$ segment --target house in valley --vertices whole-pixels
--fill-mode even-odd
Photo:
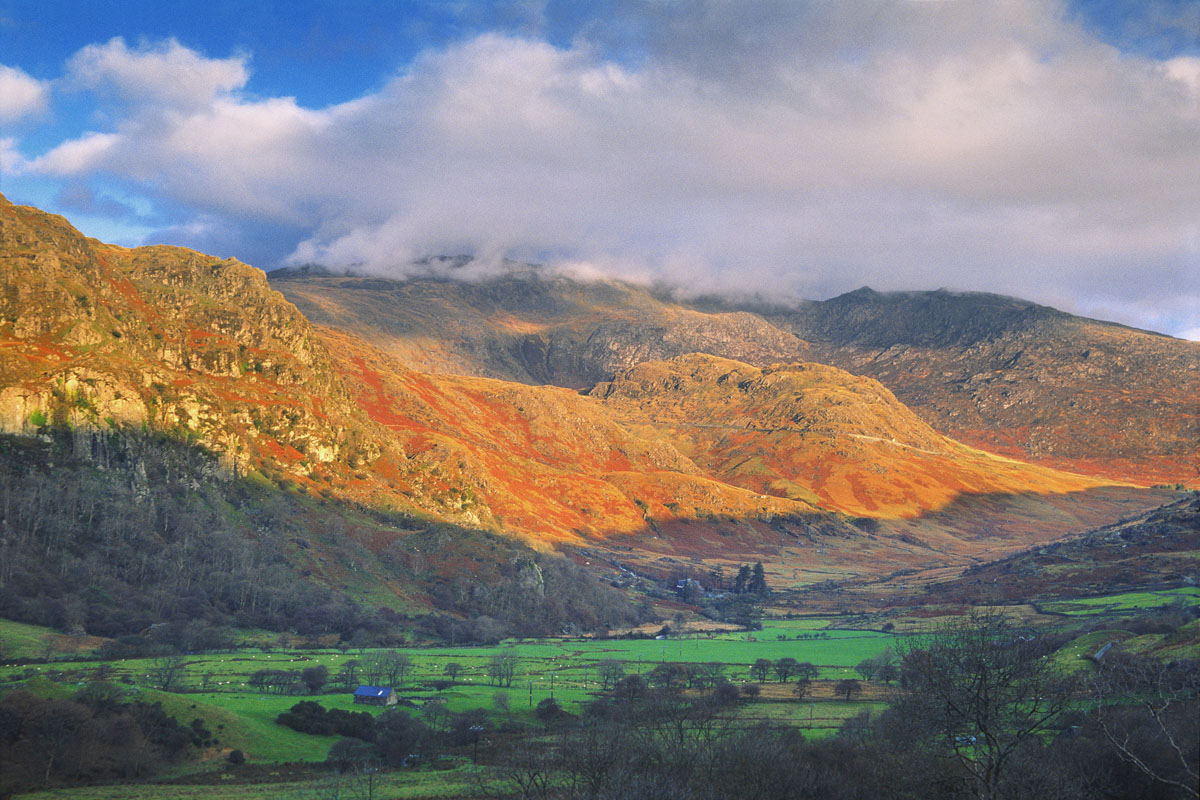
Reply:
[[[393,688],[363,685],[357,688],[353,694],[354,704],[367,704],[379,706],[392,706],[398,703],[399,697]]]

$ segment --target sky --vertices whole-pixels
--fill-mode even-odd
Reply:
[[[400,277],[426,256],[470,254],[486,269],[512,258],[572,274],[661,283],[688,292],[821,299],[866,285],[879,290],[942,288],[1010,294],[1086,315],[1200,340],[1200,2],[1193,0],[494,0],[115,1],[0,0],[0,190],[11,200],[63,214],[88,235],[120,244],[174,243],[262,267],[309,263]]]

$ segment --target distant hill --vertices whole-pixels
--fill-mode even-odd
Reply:
[[[773,586],[798,587],[834,575],[853,578],[912,568],[961,567],[1153,507],[1173,495],[997,457],[965,446],[913,413],[880,381],[810,361],[816,349],[783,325],[803,327],[797,319],[684,304],[639,287],[520,273],[473,283],[429,278],[402,282],[331,275],[312,269],[267,277],[251,266],[174,247],[121,248],[86,238],[62,218],[0,199],[0,433],[12,435],[1,452],[0,552],[24,577],[19,592],[0,574],[0,603],[68,621],[94,575],[117,612],[124,592],[151,588],[161,614],[198,588],[214,613],[236,618],[262,581],[297,582],[299,589],[241,617],[284,626],[307,595],[322,607],[348,609],[347,596],[388,613],[438,607],[462,616],[537,613],[543,627],[586,615],[521,595],[533,572],[525,566],[555,549],[569,551],[590,578],[538,562],[561,585],[579,583],[579,597],[603,598],[587,583],[598,575],[660,574],[764,560]],[[474,576],[492,576],[510,588],[498,594]],[[61,593],[49,606],[36,599],[51,584]],[[152,569],[135,554],[168,554]],[[20,482],[36,468],[36,493]],[[260,548],[269,559],[245,564]]]
[[[590,393],[603,399],[627,425],[654,427],[711,474],[726,482],[766,494],[802,499],[815,505],[858,516],[909,517],[943,507],[962,494],[1042,494],[1070,492],[1095,487],[1101,482],[997,457],[964,446],[937,433],[902,404],[880,383],[819,364],[784,365],[762,368],[698,353],[664,362],[648,362],[620,373],[610,382],[601,383]]]
[[[524,268],[502,277],[470,282],[425,277],[401,281],[283,270],[270,274],[271,282],[313,320],[358,335],[416,369],[583,389],[637,364],[699,352],[760,366],[814,360],[879,380],[939,432],[985,450],[1062,469],[1136,483],[1200,483],[1200,344],[1072,315],[1015,298],[980,293],[924,292],[879,293],[865,288],[825,301],[786,305],[706,299],[685,302],[646,288],[605,281],[580,281]]]
[[[983,449],[1064,469],[1149,484],[1159,482],[1200,485],[1200,344],[1115,324],[1083,318],[1013,298],[981,293],[921,292],[881,293],[863,289],[823,302],[806,304],[793,312],[768,314],[768,319],[809,342],[814,359],[881,380],[902,401],[941,432]]]
[[[1200,574],[1195,555],[1200,548],[1200,497],[1193,494],[1162,507],[1070,538],[967,569],[960,578],[931,586],[929,599],[971,603],[1043,601],[1132,590],[1148,587],[1195,586]]]
[[[310,269],[277,270],[269,274],[270,282],[315,323],[350,332],[418,371],[489,377],[531,384],[552,384],[581,390],[639,363],[699,352],[759,364],[805,361],[811,358],[806,342],[751,313],[739,310],[715,313],[699,311],[668,300],[644,287],[608,281],[581,282],[566,277],[543,275],[533,267],[478,282],[429,278],[404,281],[330,274]]]

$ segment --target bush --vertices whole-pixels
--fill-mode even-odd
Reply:
[[[246,759],[244,753],[239,749],[235,749],[230,752],[227,757],[228,762],[233,765],[240,765],[245,763]]]
[[[337,734],[372,742],[375,738],[376,719],[368,712],[351,712],[338,709],[328,710],[315,701],[303,701],[294,705],[287,711],[277,716],[276,723],[300,732],[321,735]]]

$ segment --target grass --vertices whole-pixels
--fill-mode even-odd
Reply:
[[[214,733],[221,748],[241,749],[250,762],[315,762],[324,760],[337,737],[324,737],[300,733],[275,723],[275,716],[291,707],[299,698],[245,694],[241,693],[175,694],[145,690],[140,698],[148,702],[160,701],[165,711],[186,724],[196,717],[204,720],[207,728]]]
[[[2,619],[0,619],[0,659],[43,658],[47,656],[76,655],[95,648],[103,641],[97,637],[79,636],[69,636],[50,628]]]
[[[859,630],[814,630],[813,620],[779,621],[759,632],[704,635],[654,640],[547,639],[532,641],[511,641],[494,647],[438,647],[402,649],[414,665],[401,695],[420,701],[436,694],[431,683],[444,678],[445,665],[455,661],[464,667],[456,685],[442,693],[452,711],[479,705],[491,706],[491,696],[500,689],[488,685],[487,664],[496,653],[515,652],[519,660],[513,686],[507,689],[514,708],[521,699],[535,703],[554,692],[555,699],[571,711],[597,690],[597,664],[606,659],[622,660],[628,673],[648,673],[659,661],[727,664],[726,677],[736,682],[750,680],[749,665],[761,657],[774,661],[786,656],[818,665],[821,678],[847,677],[856,663],[878,654],[893,641],[893,635]],[[346,661],[368,659],[373,651],[269,651],[241,650],[231,653],[197,655],[188,659],[189,685],[198,689],[201,676],[208,673],[212,697],[243,694],[261,698],[269,705],[278,699],[252,693],[248,678],[259,669],[297,670],[323,664],[335,675]],[[96,663],[59,661],[51,664],[0,668],[0,680],[14,680],[29,672],[37,674],[61,673],[69,680],[87,680]],[[147,686],[153,659],[130,659],[111,662],[112,680]],[[333,695],[322,695],[322,703]]]
[[[1186,607],[1200,605],[1200,587],[1185,587],[1175,589],[1147,592],[1130,592],[1098,597],[1087,597],[1047,603],[1042,606],[1047,611],[1072,615],[1087,615],[1121,613],[1132,613],[1145,610],[1166,607],[1177,604]]]
[[[758,700],[741,705],[738,716],[746,724],[768,720],[792,723],[816,738],[833,735],[846,719],[866,710],[877,711],[886,705],[887,689],[866,683],[867,693],[848,702],[832,694],[833,682],[855,676],[853,666],[878,654],[898,639],[896,634],[831,628],[830,618],[767,619],[761,631],[686,635],[641,640],[558,638],[507,641],[496,646],[400,648],[413,664],[399,695],[419,705],[438,697],[452,713],[474,708],[497,709],[496,695],[507,694],[508,715],[533,724],[533,706],[550,695],[567,711],[576,713],[599,693],[598,666],[603,660],[621,660],[627,673],[648,673],[660,662],[721,663],[733,683],[753,682],[748,667],[757,659],[791,658],[818,665],[818,678],[809,697],[798,701],[787,686],[767,682]],[[326,707],[380,713],[380,709],[354,704],[348,690],[339,688],[316,696],[262,695],[249,686],[249,677],[259,669],[298,670],[324,664],[333,677],[350,659],[367,660],[376,650],[295,650],[272,647],[286,641],[266,631],[253,638],[260,646],[231,652],[188,656],[188,693],[164,693],[148,688],[153,659],[131,659],[108,662],[109,680],[125,685],[131,697],[157,703],[185,725],[199,717],[217,740],[217,752],[239,749],[261,770],[273,763],[322,762],[337,737],[302,734],[275,724],[276,716],[301,700],[316,700]],[[203,798],[207,800],[312,797],[314,776],[299,778],[287,769],[249,785],[218,760],[178,766],[171,784],[80,788],[37,793],[25,798]],[[1121,641],[1138,649],[1189,652],[1200,646],[1200,622],[1167,636],[1136,637],[1119,627],[1130,612],[1170,604],[1200,604],[1200,588],[1154,592],[1134,592],[1051,603],[1072,616],[1111,615],[1113,628],[1080,636],[1053,656],[1064,672],[1088,668],[1085,657],[1109,641]],[[95,675],[100,663],[94,660],[55,661],[46,664],[0,665],[0,687],[24,685],[42,695],[64,697]],[[448,771],[420,770],[387,774],[383,797],[465,797],[477,792],[477,774],[462,766]],[[0,637],[9,656],[43,657],[54,630],[0,620]],[[486,675],[488,662],[498,653],[516,653],[519,665],[511,687],[492,687]],[[439,691],[434,684],[445,679],[445,666],[454,661],[463,667],[455,683]],[[207,774],[214,784],[190,785]]]
[[[823,620],[783,620],[755,633],[703,635],[659,640],[550,639],[508,642],[492,647],[442,647],[402,649],[413,663],[409,678],[398,690],[402,697],[419,705],[433,698],[443,699],[449,712],[498,707],[496,695],[505,693],[511,716],[532,723],[534,706],[551,696],[566,710],[575,713],[599,693],[598,664],[607,659],[623,661],[627,673],[649,673],[660,661],[726,664],[726,676],[735,682],[750,681],[749,665],[760,657],[774,661],[785,656],[818,664],[822,680],[853,676],[852,665],[881,652],[894,637],[872,631],[816,630]],[[162,703],[164,710],[186,725],[198,717],[215,736],[218,749],[241,749],[252,763],[323,761],[337,737],[305,735],[275,724],[276,716],[302,700],[316,700],[326,707],[380,713],[374,706],[355,705],[347,689],[307,697],[261,694],[248,685],[250,676],[259,669],[298,670],[323,664],[335,675],[347,661],[368,659],[373,651],[303,651],[245,649],[188,657],[188,693],[162,693],[149,687],[154,659],[130,659],[108,662],[109,680],[126,686],[130,698]],[[98,661],[57,661],[47,664],[0,667],[0,680],[13,685],[36,683],[39,693],[66,696],[97,675]],[[518,654],[518,670],[511,687],[492,686],[485,675],[490,658],[505,651]],[[844,715],[826,701],[815,729],[833,730]],[[445,665],[453,661],[464,668],[454,684],[438,692],[433,683],[445,679]],[[789,697],[787,703],[772,703],[771,715],[797,716],[805,709]],[[204,691],[200,691],[202,676],[207,676]],[[29,635],[42,635],[38,628]]]
[[[55,789],[20,795],[21,800],[311,800],[316,797],[335,797],[334,777],[324,773],[296,776],[285,772],[264,775],[262,781],[250,783],[239,782],[237,771],[227,771],[203,783],[133,784]],[[494,796],[495,777],[488,772],[468,764],[460,764],[449,770],[422,769],[380,773],[376,779],[376,796],[397,800],[424,798],[464,798],[478,796]],[[342,796],[355,796],[342,785]]]

